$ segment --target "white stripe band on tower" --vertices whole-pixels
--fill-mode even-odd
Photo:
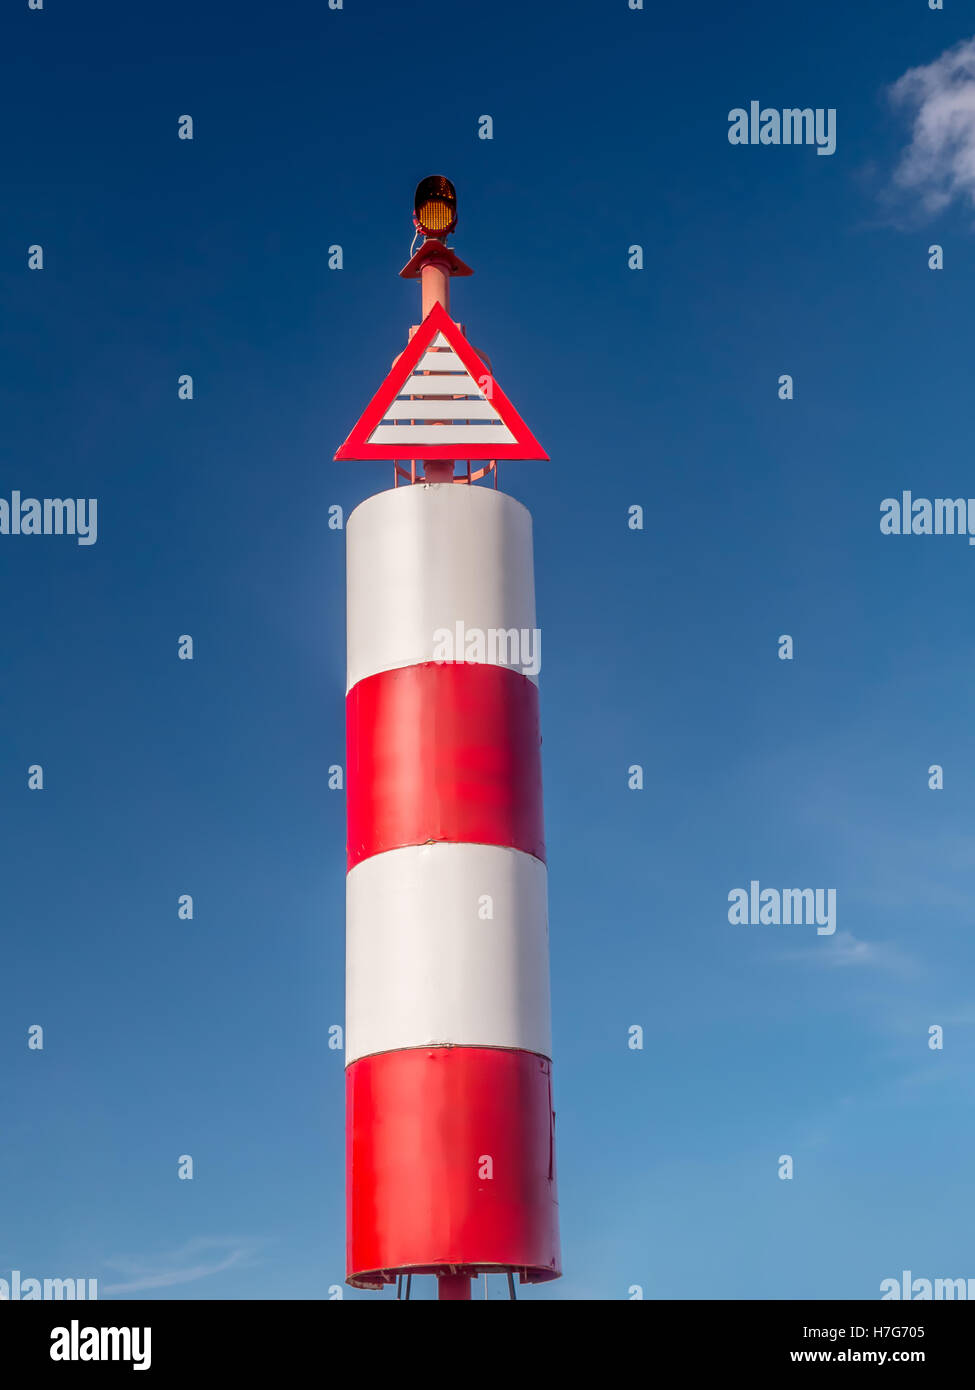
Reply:
[[[417,484],[376,493],[354,509],[347,521],[347,688],[378,672],[445,658],[438,642],[437,631],[505,630],[535,630],[535,611],[531,517],[524,505],[495,489],[444,484]],[[522,667],[513,657],[497,663],[516,670]],[[463,650],[454,659],[464,660]]]
[[[433,1045],[477,1046],[521,1049],[551,1057],[546,867],[533,856],[514,849],[467,843],[437,843],[391,850],[363,860],[347,875],[347,971],[346,1030],[347,1064],[373,1053]]]

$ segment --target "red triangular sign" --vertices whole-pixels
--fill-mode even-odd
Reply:
[[[487,367],[440,304],[436,302],[335,456],[336,460],[410,459],[521,460],[548,459],[547,455],[505,395]]]

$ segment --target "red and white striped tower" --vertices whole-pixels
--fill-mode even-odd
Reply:
[[[469,459],[525,445],[503,444],[522,424],[448,314],[450,274],[470,272],[443,243],[442,222],[402,273],[422,279],[426,332],[442,325],[389,405],[366,413],[362,447],[348,442],[336,457],[369,457],[376,440],[402,460],[421,444],[435,457],[395,472],[410,482],[372,496],[352,511],[347,526],[348,634],[347,723],[347,1279],[354,1287],[377,1288],[404,1275],[436,1273],[440,1298],[470,1298],[470,1278],[481,1272],[504,1272],[537,1283],[560,1275],[552,1097],[546,868],[543,826],[537,674],[526,666],[522,634],[536,633],[531,518],[522,504],[498,490],[494,463],[472,475]],[[467,471],[455,479],[450,449],[466,449]],[[443,660],[445,633],[455,640],[453,659]],[[471,481],[494,471],[494,489]],[[408,401],[406,424],[395,404]]]

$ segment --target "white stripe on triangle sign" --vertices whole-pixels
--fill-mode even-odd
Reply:
[[[527,459],[548,457],[499,387],[491,373],[440,304],[435,304],[335,457],[341,459],[397,458]]]

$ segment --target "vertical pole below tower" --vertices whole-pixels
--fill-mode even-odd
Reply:
[[[471,1300],[471,1283],[470,1276],[461,1274],[439,1274],[438,1279],[438,1300]]]

